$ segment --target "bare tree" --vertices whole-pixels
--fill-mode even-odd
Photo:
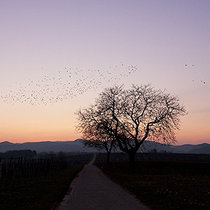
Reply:
[[[112,151],[112,150],[116,148],[116,142],[113,134],[106,129],[106,127],[110,127],[111,126],[110,121],[110,119],[106,119],[100,112],[101,111],[97,109],[97,106],[93,106],[88,109],[81,110],[77,113],[79,121],[78,128],[83,134],[83,138],[85,139],[84,144],[85,146],[98,148],[96,149],[101,150],[105,150],[107,154],[107,163],[111,162],[110,161],[110,155]]]
[[[101,93],[95,104],[90,108],[85,110],[85,115],[81,110],[80,114],[84,116],[83,121],[81,117],[80,120],[84,132],[84,128],[89,127],[87,128],[95,130],[90,132],[85,129],[85,133],[91,133],[92,139],[97,138],[94,131],[98,134],[101,132],[109,138],[115,140],[121,150],[129,155],[130,165],[133,166],[135,162],[135,157],[136,153],[142,144],[148,139],[155,141],[167,143],[175,143],[175,130],[179,128],[180,121],[180,117],[186,113],[185,109],[179,102],[178,98],[160,90],[156,90],[149,85],[135,86],[134,84],[131,89],[125,90],[119,86],[105,89],[105,91]],[[97,117],[101,120],[97,121],[98,126],[85,125],[90,122],[84,120],[86,116],[91,113],[94,113],[94,118]]]

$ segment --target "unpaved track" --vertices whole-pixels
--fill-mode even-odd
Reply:
[[[148,209],[136,199],[131,194],[126,191],[120,186],[111,181],[108,177],[106,177],[100,169],[93,165],[94,159],[80,172],[78,177],[75,179],[71,185],[71,191],[69,195],[66,195],[63,201],[58,208],[60,210],[140,210],[144,210]]]

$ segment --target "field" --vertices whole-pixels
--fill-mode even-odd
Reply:
[[[108,166],[106,163],[106,154],[98,154],[96,160],[95,164],[99,166],[112,180],[118,183],[132,193],[146,205],[154,209],[210,209],[210,155],[175,154],[165,153],[141,153],[137,155],[137,158],[135,170],[130,170],[128,163],[128,159],[126,155],[122,153],[115,153],[111,155],[111,162]],[[16,209],[20,210],[31,209],[55,209],[62,199],[68,190],[71,182],[84,165],[92,159],[93,154],[61,154],[43,154],[39,155],[34,159],[1,159],[1,166],[0,191],[0,209]]]
[[[145,204],[153,209],[210,209],[210,162],[209,155],[165,154],[138,154],[135,171],[130,171],[128,165],[125,161],[128,158],[122,154],[112,154],[112,163],[109,165],[102,163],[105,158],[102,154],[98,156],[96,164],[112,179],[134,194]]]
[[[64,196],[67,192],[69,188],[71,182],[77,174],[83,167],[84,164],[91,160],[92,154],[87,155],[68,155],[60,161],[57,157],[49,160],[46,156],[46,159],[24,160],[26,161],[12,160],[6,161],[7,167],[11,170],[6,170],[8,176],[2,176],[0,180],[0,209],[6,209],[10,210],[16,209],[20,210],[31,209],[41,209],[45,210],[50,209],[54,209],[61,201]],[[61,167],[58,167],[58,163],[59,163]]]

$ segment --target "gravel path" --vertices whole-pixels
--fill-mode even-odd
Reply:
[[[149,209],[142,204],[133,196],[125,190],[120,186],[111,181],[100,169],[93,165],[94,159],[80,172],[78,177],[72,182],[71,186],[71,190],[70,194],[66,195],[64,199],[58,208],[58,210],[147,210]]]

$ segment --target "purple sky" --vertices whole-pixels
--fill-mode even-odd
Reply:
[[[127,77],[120,78],[112,83],[137,84],[145,84],[150,83],[156,88],[166,89],[170,93],[177,95],[188,110],[188,115],[183,118],[182,128],[177,137],[178,143],[187,143],[210,142],[210,14],[210,0],[166,0],[110,1],[106,0],[94,1],[30,0],[2,1],[0,3],[0,86],[2,95],[19,83],[23,85],[29,80],[39,80],[46,74],[52,76],[57,75],[59,71],[63,72],[66,66],[82,69],[88,74],[88,69],[100,68],[104,73],[108,67],[115,74],[126,73],[124,69],[120,69],[121,64],[126,65],[134,65],[138,67],[138,71]],[[103,88],[112,84],[105,81],[97,91],[93,89],[73,99],[55,105],[41,106],[33,108],[24,104],[11,105],[6,104],[0,99],[0,112],[1,118],[0,129],[4,132],[0,132],[0,140],[23,141],[58,139],[64,140],[79,137],[79,134],[74,133],[75,118],[74,113],[80,106],[88,106]],[[57,127],[58,119],[60,126]],[[13,128],[14,134],[10,133]],[[23,115],[24,120],[20,120]]]

